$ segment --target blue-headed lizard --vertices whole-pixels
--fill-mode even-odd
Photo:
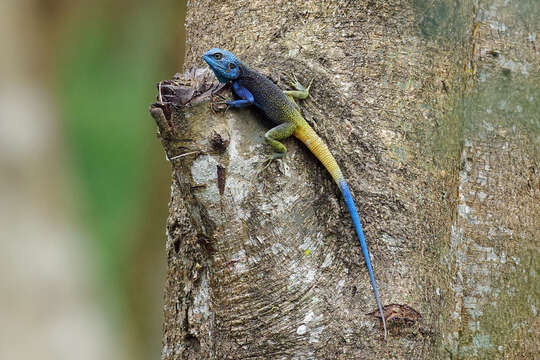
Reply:
[[[283,157],[288,150],[280,141],[293,135],[305,144],[327,169],[339,187],[341,191],[350,214],[359,240],[372,285],[380,315],[383,323],[385,340],[387,331],[385,318],[372,268],[368,250],[357,210],[347,183],[337,163],[326,145],[302,116],[293,98],[306,99],[309,93],[309,86],[305,89],[296,79],[292,84],[295,90],[289,91],[281,91],[278,86],[261,74],[239,61],[235,55],[225,50],[214,48],[204,54],[203,58],[213,71],[219,81],[223,83],[231,82],[234,92],[240,99],[226,102],[229,107],[243,107],[254,105],[263,111],[267,117],[278,125],[265,133],[265,140],[275,151],[269,161]]]

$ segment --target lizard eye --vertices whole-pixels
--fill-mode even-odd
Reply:
[[[228,65],[228,69],[229,71],[236,68],[236,65],[233,63],[229,63]]]
[[[220,53],[216,53],[212,56],[217,60],[221,60],[223,57],[224,56]]]

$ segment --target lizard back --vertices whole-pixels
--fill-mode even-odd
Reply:
[[[275,124],[280,124],[289,121],[297,122],[301,115],[293,103],[283,93],[281,89],[266,77],[253,70],[244,64],[241,65],[242,71],[237,81],[241,86],[246,88],[253,95],[256,106],[264,112],[266,116],[272,120]]]

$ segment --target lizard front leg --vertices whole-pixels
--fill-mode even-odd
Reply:
[[[236,80],[233,84],[233,91],[242,99],[232,101],[230,100],[226,101],[226,104],[231,107],[235,107],[239,108],[246,107],[252,105],[256,105],[252,94],[249,90],[244,87],[242,87]]]

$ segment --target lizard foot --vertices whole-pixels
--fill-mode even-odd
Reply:
[[[287,79],[287,84],[296,90],[292,90],[284,91],[285,95],[289,96],[289,97],[301,99],[306,99],[309,95],[309,90],[313,81],[313,79],[312,79],[307,87],[304,87],[298,80],[294,74],[290,74]]]
[[[287,83],[293,88],[298,91],[306,92],[309,93],[309,90],[314,79],[314,78],[310,81],[308,86],[306,88],[302,85],[294,74],[290,74],[287,79]]]
[[[230,100],[228,100],[224,97],[218,94],[213,95],[219,99],[219,101],[215,101],[213,97],[211,103],[210,101],[211,110],[215,112],[225,110],[226,112],[229,108],[230,102]]]
[[[256,177],[258,176],[268,168],[274,160],[278,159],[282,159],[285,155],[285,153],[277,153],[277,152],[273,154],[264,161],[262,162],[261,167],[256,173]]]

